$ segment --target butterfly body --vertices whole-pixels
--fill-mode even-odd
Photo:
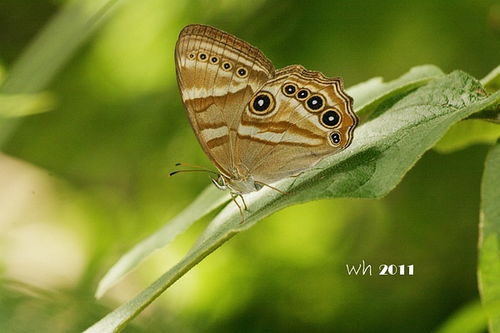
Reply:
[[[352,99],[344,92],[341,78],[329,78],[317,71],[310,71],[299,65],[292,65],[276,71],[272,64],[258,49],[235,37],[212,27],[201,25],[190,25],[181,30],[175,52],[177,77],[182,99],[187,111],[189,119],[202,148],[218,169],[220,176],[212,181],[219,189],[230,189],[232,194],[240,195],[256,191],[278,180],[295,175],[313,166],[323,158],[346,148],[352,141],[354,129],[358,120],[352,109]]]
[[[216,179],[212,179],[212,181],[216,187],[222,190],[229,189],[233,193],[238,195],[245,194],[260,190],[264,186],[256,182],[251,175],[245,178],[231,178],[221,175]]]

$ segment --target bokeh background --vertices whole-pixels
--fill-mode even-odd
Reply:
[[[182,107],[176,84],[173,57],[174,45],[180,28],[189,23],[207,23],[232,33],[259,47],[279,67],[297,63],[332,76],[342,76],[347,87],[378,75],[392,80],[418,64],[435,64],[447,72],[459,68],[481,79],[498,64],[500,57],[500,4],[495,0],[417,1],[329,1],[146,0],[115,2],[116,7],[71,57],[59,73],[42,88],[49,98],[52,111],[22,118],[3,129],[0,158],[0,332],[76,332],[84,329],[144,288],[181,257],[210,219],[200,221],[166,249],[159,251],[97,302],[93,296],[99,279],[121,255],[184,208],[209,183],[206,176],[194,174],[169,177],[175,162],[181,161],[210,166],[192,132]],[[189,272],[127,327],[124,332],[427,332],[447,327],[455,319],[477,307],[478,297],[475,272],[480,180],[487,145],[476,145],[446,154],[428,151],[392,193],[382,200],[327,200],[286,208],[234,238]],[[1,0],[0,5],[0,74],[7,75],[33,40],[67,2],[59,0]],[[416,274],[411,277],[347,276],[345,264],[358,264],[363,260],[377,268],[381,264],[414,264]],[[50,68],[51,58],[35,66]],[[487,325],[479,318],[479,332]]]

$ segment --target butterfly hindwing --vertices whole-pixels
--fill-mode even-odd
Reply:
[[[282,69],[258,91],[254,95],[247,105],[241,117],[235,149],[236,155],[240,158],[237,168],[251,175],[257,182],[270,183],[285,177],[294,175],[312,166],[326,156],[339,151],[348,146],[352,139],[352,132],[357,123],[357,118],[352,109],[352,99],[343,92],[342,81],[338,78],[328,78],[317,72],[309,71],[297,65]]]

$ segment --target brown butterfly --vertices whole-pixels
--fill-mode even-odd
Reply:
[[[233,198],[259,189],[272,183],[280,179],[296,175],[314,165],[324,157],[343,150],[350,145],[358,120],[352,109],[352,98],[343,91],[342,78],[327,78],[321,72],[310,71],[299,65],[293,65],[277,70],[261,51],[236,37],[212,27],[203,25],[188,25],[180,32],[175,51],[177,80],[185,107],[192,126],[202,148],[218,169],[218,179],[211,179],[219,189],[229,189]]]

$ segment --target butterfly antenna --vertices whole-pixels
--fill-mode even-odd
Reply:
[[[169,175],[172,176],[179,173],[186,172],[204,172],[212,174],[219,176],[219,173],[216,172],[197,165],[194,165],[186,163],[179,163],[179,162],[175,164],[175,166],[190,167],[196,169],[191,169],[179,170],[171,172]]]
[[[189,167],[194,168],[206,170],[208,170],[204,167],[200,166],[187,163],[185,163],[179,162],[174,165],[176,166]]]
[[[238,196],[238,195],[231,192],[230,191],[231,198],[234,203],[235,203],[239,210],[240,215],[241,217],[240,224],[243,224],[245,221],[245,217],[242,208],[236,199]],[[245,210],[248,210],[246,206],[246,202],[245,205]],[[242,199],[244,198],[240,195]]]
[[[190,172],[204,172],[212,174],[219,176],[220,175],[216,172],[211,170],[205,169],[188,169],[184,170],[177,170],[170,173],[169,175],[172,176],[179,173]]]

